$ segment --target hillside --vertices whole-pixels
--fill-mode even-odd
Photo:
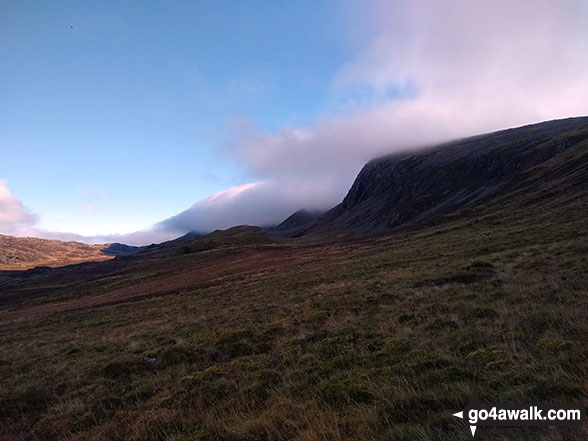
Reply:
[[[256,227],[239,227],[194,238],[184,238],[147,248],[143,253],[65,267],[0,272],[0,440],[70,440],[281,441],[472,440],[466,424],[452,416],[469,402],[472,385],[482,402],[588,404],[588,347],[585,340],[588,333],[588,141],[583,131],[585,119],[548,123],[552,134],[545,139],[546,126],[472,138],[469,145],[479,148],[485,137],[498,136],[485,153],[473,154],[463,141],[452,143],[460,168],[448,165],[444,176],[432,171],[455,159],[436,160],[434,151],[381,160],[368,164],[329,225],[324,216],[311,221],[314,233],[284,240],[269,239]],[[588,426],[578,427],[479,428],[476,437],[490,441],[587,440]],[[390,164],[402,164],[403,176],[414,181],[389,197],[407,203],[415,194],[441,195],[447,203],[388,212],[373,202],[389,196],[391,175],[386,172]],[[332,234],[337,231],[364,231],[359,224],[388,234],[374,235]],[[488,151],[500,151],[519,162],[487,158]],[[418,181],[415,162],[436,185]],[[456,188],[464,184],[459,197],[442,196],[448,188]],[[487,179],[496,190],[477,198]],[[358,218],[360,206],[369,214]]]
[[[318,212],[309,211],[302,209],[297,211],[291,215],[276,227],[275,226],[275,230],[280,231],[285,231],[294,229],[299,227],[317,218],[322,213]]]
[[[133,247],[116,243],[112,244],[90,245],[73,241],[68,242],[28,237],[17,237],[0,235],[0,270],[7,270],[26,269],[41,266],[55,267],[91,261],[102,261],[110,259],[114,256],[132,254],[143,249],[139,247]]]
[[[296,234],[299,229],[319,217],[323,213],[318,211],[312,211],[301,209],[292,214],[278,225],[274,227],[264,229],[262,233],[268,237],[279,238],[290,237]]]
[[[293,236],[309,234],[352,232],[380,234],[398,229],[439,222],[447,215],[457,216],[462,211],[480,204],[490,204],[495,200],[526,188],[536,190],[535,185],[548,186],[567,174],[584,171],[587,161],[586,155],[574,158],[545,174],[542,170],[559,156],[564,156],[567,150],[588,139],[588,117],[547,122],[464,139],[421,151],[393,155],[371,161],[363,168],[342,203],[324,214],[289,233]]]

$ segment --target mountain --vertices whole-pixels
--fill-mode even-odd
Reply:
[[[183,238],[195,238],[203,235],[205,234],[194,231],[189,231],[189,232],[182,236],[180,237]]]
[[[112,244],[98,245],[102,247],[102,253],[109,256],[130,255],[143,251],[147,247],[143,246],[132,246],[120,243],[110,243]]]
[[[449,143],[434,149],[379,159],[367,164],[341,205],[300,227],[306,216],[295,216],[291,225],[304,237],[271,240],[260,227],[241,226],[197,237],[186,237],[147,247],[143,252],[104,261],[22,271],[0,271],[0,440],[310,440],[471,440],[465,421],[451,416],[470,402],[472,385],[479,402],[586,403],[588,344],[588,142],[585,118],[547,123]],[[480,426],[478,436],[496,440],[587,440],[587,427],[507,427],[508,434]],[[369,234],[330,234],[341,231],[356,231]]]
[[[323,212],[321,211],[316,211],[301,209],[291,215],[276,227],[265,229],[263,232],[266,236],[279,238],[280,237],[288,237],[296,232],[301,227],[318,218]]]
[[[46,266],[55,267],[91,261],[104,261],[118,255],[128,255],[141,251],[144,247],[135,247],[117,243],[97,245],[90,245],[73,241],[66,242],[57,240],[51,240],[29,237],[16,237],[4,235],[0,235],[0,270],[11,270],[32,268],[38,266]]]
[[[338,233],[347,232],[377,234],[438,222],[449,215],[458,215],[463,211],[482,204],[489,204],[516,191],[537,191],[537,185],[546,188],[566,174],[585,172],[588,155],[566,156],[567,151],[583,143],[582,151],[586,152],[586,141],[588,137],[588,117],[581,117],[536,124],[455,141],[424,150],[392,155],[370,161],[361,171],[343,201],[337,206],[293,231],[289,231],[293,237],[310,234]],[[547,174],[543,171],[557,163],[557,167]],[[586,186],[587,178],[577,184]],[[564,162],[559,164],[558,157]]]

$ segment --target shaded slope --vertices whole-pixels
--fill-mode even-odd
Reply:
[[[260,233],[268,237],[275,238],[285,238],[293,236],[300,228],[308,224],[319,217],[324,212],[318,211],[312,211],[301,209],[292,214],[276,227],[268,228],[263,229]]]
[[[106,255],[112,256],[125,255],[130,255],[135,254],[145,249],[145,246],[132,246],[120,243],[111,243],[113,244],[99,245],[104,248],[102,248],[102,253]]]
[[[311,211],[302,209],[297,211],[290,216],[274,229],[280,231],[288,230],[302,226],[313,220],[322,214],[321,212]]]
[[[216,230],[210,233],[199,235],[195,233],[189,233],[176,239],[171,240],[141,248],[141,252],[129,254],[119,254],[118,260],[130,261],[136,259],[160,259],[179,255],[197,253],[210,250],[222,248],[233,248],[243,246],[273,243],[271,239],[260,234],[263,230],[262,228],[253,226],[242,225],[230,228],[226,230]]]

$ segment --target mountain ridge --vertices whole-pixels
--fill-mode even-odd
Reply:
[[[342,202],[324,213],[306,210],[298,210],[274,228],[246,227],[234,227],[219,239],[219,231],[206,235],[192,231],[177,239],[153,247],[133,247],[121,244],[88,245],[77,242],[64,242],[33,238],[14,238],[8,241],[9,236],[0,236],[0,270],[26,269],[41,266],[61,266],[91,261],[102,261],[118,256],[130,256],[148,248],[150,255],[162,256],[177,253],[193,253],[234,243],[255,243],[254,235],[262,235],[272,239],[289,238],[316,235],[351,233],[378,235],[442,222],[444,218],[459,216],[463,212],[495,201],[516,191],[546,186],[549,180],[556,180],[575,172],[582,174],[575,186],[581,186],[588,178],[585,170],[588,160],[587,149],[580,150],[573,161],[569,159],[546,173],[541,172],[541,167],[550,169],[550,162],[572,147],[588,140],[588,117],[576,117],[544,122],[461,139],[418,150],[401,152],[374,159],[365,164]]]
[[[379,234],[437,221],[443,216],[478,205],[514,189],[520,179],[532,169],[558,155],[574,145],[588,139],[588,117],[577,117],[534,124],[453,141],[425,149],[389,155],[369,161],[361,170],[349,191],[341,203],[289,234],[292,238],[310,234],[355,233]]]

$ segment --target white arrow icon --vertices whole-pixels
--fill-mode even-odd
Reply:
[[[463,411],[459,411],[461,412],[454,413],[453,416],[457,417],[458,418],[463,419]],[[470,426],[470,427],[472,434],[473,438],[475,435],[475,431],[476,433],[477,426]]]

